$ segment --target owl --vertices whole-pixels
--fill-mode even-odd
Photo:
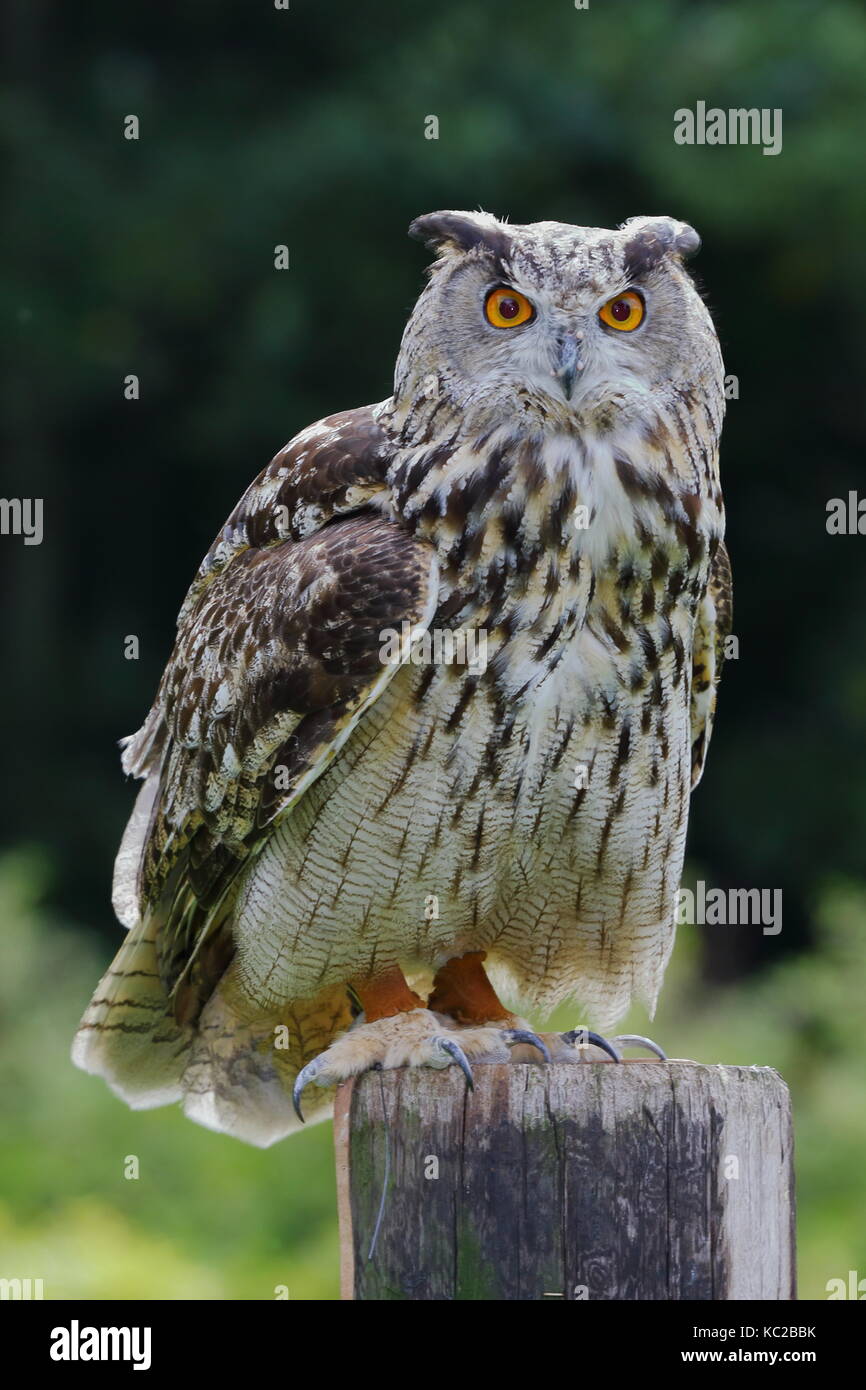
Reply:
[[[515,226],[486,213],[444,211],[418,217],[409,232],[436,251],[428,280],[404,332],[389,399],[332,415],[298,433],[246,490],[201,565],[181,608],[175,646],[143,728],[124,743],[123,769],[143,782],[117,856],[112,902],[127,935],[82,1018],[72,1057],[137,1109],[179,1101],[193,1121],[265,1146],[309,1119],[327,1115],[337,1082],[373,1067],[457,1067],[470,1079],[474,1062],[577,1060],[591,1043],[619,1061],[621,1043],[598,1032],[535,1033],[523,1015],[573,1000],[592,1027],[608,1032],[636,997],[653,1010],[673,942],[690,794],[704,767],[732,602],[717,457],[724,405],[722,356],[710,316],[682,263],[700,244],[692,228],[669,217],[637,217],[615,231],[546,222]]]

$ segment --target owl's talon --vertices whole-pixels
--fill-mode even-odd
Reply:
[[[508,1062],[508,1040],[540,1043],[531,1032],[515,1029],[510,1039],[507,1031],[490,1026],[453,1027],[448,1017],[420,1008],[391,1015],[368,1023],[356,1024],[301,1070],[294,1082],[292,1097],[295,1113],[304,1122],[301,1101],[305,1088],[312,1083],[324,1088],[334,1087],[342,1081],[371,1071],[423,1066],[442,1071],[456,1064],[462,1072],[468,1089],[473,1089],[473,1075],[470,1060]]]
[[[576,1028],[560,1035],[563,1042],[572,1047],[579,1048],[591,1044],[605,1052],[616,1063],[620,1063],[622,1059],[612,1043],[598,1034],[584,1028]]]
[[[545,1062],[550,1064],[551,1060],[550,1051],[541,1037],[533,1031],[526,1029],[508,1029],[503,1031],[503,1036],[509,1046],[523,1043],[533,1046],[540,1051]]]
[[[306,1123],[301,1108],[301,1099],[303,1092],[308,1084],[315,1082],[317,1076],[322,1069],[321,1058],[316,1058],[305,1066],[298,1074],[293,1087],[292,1096],[293,1107],[301,1123]]]
[[[463,1073],[466,1080],[468,1090],[474,1090],[474,1080],[469,1062],[462,1048],[454,1040],[439,1036],[433,1040],[435,1046],[452,1057]]]
[[[642,1035],[632,1034],[617,1035],[611,1042],[621,1047],[628,1046],[638,1046],[646,1049],[653,1053],[660,1061],[668,1061],[667,1055],[661,1047],[652,1040]]]

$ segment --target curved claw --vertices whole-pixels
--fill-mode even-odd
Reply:
[[[543,1040],[535,1033],[529,1030],[518,1029],[503,1030],[503,1036],[510,1045],[521,1043],[529,1044],[537,1048],[541,1053],[546,1063],[551,1063],[550,1052]]]
[[[463,1072],[469,1090],[474,1090],[474,1083],[471,1069],[467,1057],[457,1042],[441,1036],[434,1040],[437,1047],[451,1056]]]
[[[619,1035],[612,1040],[614,1044],[625,1046],[641,1046],[652,1052],[662,1061],[668,1061],[667,1055],[661,1047],[652,1040],[641,1035],[631,1034]]]
[[[301,1108],[301,1100],[302,1094],[307,1085],[313,1082],[321,1069],[320,1060],[316,1058],[305,1066],[297,1075],[293,1088],[292,1095],[293,1107],[301,1123],[306,1123]]]
[[[563,1040],[570,1045],[581,1045],[591,1044],[606,1052],[615,1063],[619,1063],[622,1059],[613,1044],[600,1035],[584,1028],[577,1028],[561,1035]]]

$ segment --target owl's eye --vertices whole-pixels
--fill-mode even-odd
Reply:
[[[626,291],[608,301],[599,312],[599,319],[608,326],[623,331],[631,331],[639,326],[645,315],[645,307],[641,296],[633,291]]]
[[[490,324],[498,328],[507,328],[522,325],[535,317],[535,310],[530,301],[520,292],[510,287],[500,286],[492,290],[487,296],[484,307],[485,315]]]

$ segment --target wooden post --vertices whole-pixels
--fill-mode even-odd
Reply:
[[[789,1091],[772,1068],[634,1061],[622,1064],[475,1065],[475,1092],[467,1093],[459,1072],[408,1069],[371,1073],[338,1089],[335,1121],[342,1256],[342,1297],[363,1300],[787,1300],[795,1298],[792,1139]]]

